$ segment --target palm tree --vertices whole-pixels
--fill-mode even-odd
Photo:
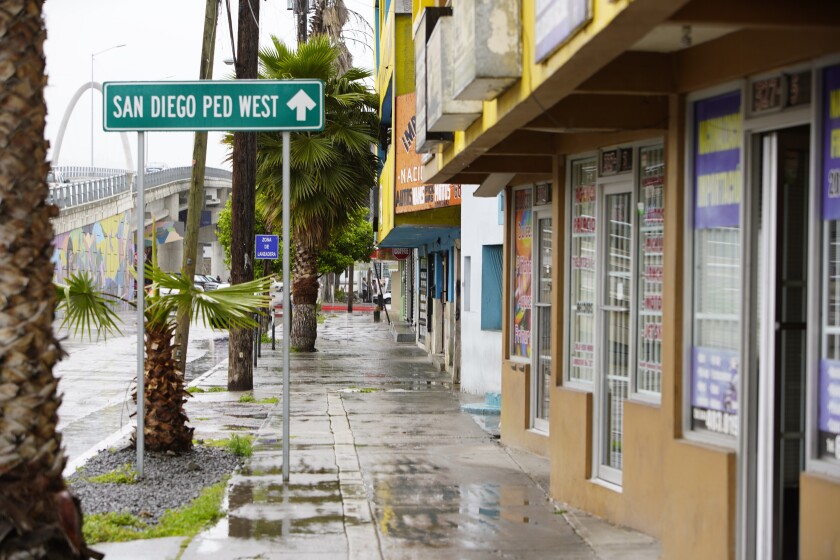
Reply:
[[[176,313],[179,308],[191,310],[186,316],[218,328],[247,328],[256,326],[254,314],[268,305],[269,299],[267,294],[270,278],[263,278],[205,292],[196,287],[191,278],[184,274],[177,277],[147,264],[146,274],[153,282],[145,310],[145,361],[144,384],[146,403],[144,430],[145,445],[149,450],[182,452],[192,448],[193,428],[186,426],[188,419],[183,406],[190,394],[186,390],[183,373],[175,356],[174,332],[177,327]]]
[[[190,394],[186,390],[183,374],[175,357],[174,332],[177,326],[176,311],[180,308],[190,309],[188,316],[219,328],[246,328],[255,326],[254,314],[268,303],[267,291],[269,279],[264,278],[207,292],[201,291],[184,273],[179,276],[162,271],[152,264],[147,264],[145,274],[152,281],[144,309],[145,321],[145,349],[144,388],[146,407],[144,417],[144,431],[145,445],[149,450],[181,452],[191,450],[193,429],[187,426],[188,419],[183,406]],[[64,313],[64,325],[83,336],[96,330],[105,335],[117,329],[118,318],[111,308],[114,303],[121,301],[134,305],[131,301],[96,290],[89,275],[83,273],[71,277],[66,285],[57,286],[59,297],[58,309]]]
[[[52,283],[53,267],[50,261],[54,234],[50,221],[58,211],[47,203],[48,189],[46,178],[49,168],[46,162],[47,143],[44,137],[46,107],[43,94],[46,81],[43,47],[45,36],[42,14],[42,0],[3,3],[0,31],[0,58],[3,68],[0,83],[0,146],[0,312],[0,558],[89,558],[96,555],[87,549],[81,532],[81,511],[77,502],[67,490],[61,474],[66,461],[57,429],[59,400],[53,368],[63,353],[53,331],[55,294]]]
[[[371,147],[376,144],[379,124],[377,97],[363,82],[371,76],[369,71],[356,68],[338,69],[339,51],[325,36],[315,36],[294,51],[272,36],[273,46],[260,51],[261,79],[321,79],[325,86],[325,126],[323,131],[291,133],[290,192],[291,228],[294,245],[294,281],[292,285],[294,308],[290,337],[291,345],[299,351],[313,351],[317,334],[315,307],[318,291],[318,255],[329,244],[331,233],[346,224],[355,211],[368,205],[369,192],[376,179],[378,160]],[[261,133],[258,137],[257,170],[257,196],[267,224],[274,230],[280,230],[282,203],[282,138],[281,133]]]

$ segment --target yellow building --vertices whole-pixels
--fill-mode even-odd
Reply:
[[[415,44],[413,38],[411,2],[406,0],[387,0],[378,3],[377,16],[377,89],[380,94],[380,111],[383,130],[381,136],[380,154],[384,164],[380,175],[378,196],[379,218],[377,236],[379,249],[398,249],[394,254],[408,254],[399,263],[399,272],[391,277],[392,313],[414,331],[416,341],[456,377],[458,373],[455,356],[459,319],[455,311],[458,305],[456,287],[460,281],[459,254],[460,220],[460,185],[447,184],[430,184],[423,176],[423,155],[416,150]]]
[[[426,123],[417,122],[416,134],[429,144],[422,176],[432,183],[481,184],[478,192],[491,197],[504,190],[506,233],[502,379],[502,442],[550,457],[552,497],[661,539],[664,559],[840,558],[840,251],[840,3],[832,1],[713,0],[413,0],[414,41],[423,36],[427,44],[415,52],[418,109],[426,108]]]

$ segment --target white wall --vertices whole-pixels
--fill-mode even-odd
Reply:
[[[472,394],[483,394],[490,391],[501,392],[502,340],[500,331],[481,331],[482,245],[503,244],[503,226],[498,224],[498,198],[479,198],[472,195],[477,186],[465,184],[462,188],[461,222],[462,266],[463,275],[461,290],[462,301],[461,328],[461,390]],[[466,311],[466,267],[463,261],[470,256],[470,294],[469,311]]]

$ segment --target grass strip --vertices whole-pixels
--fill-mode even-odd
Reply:
[[[122,542],[134,540],[176,536],[193,537],[205,528],[221,519],[225,514],[221,507],[228,475],[223,480],[204,489],[199,496],[184,506],[173,510],[167,510],[156,525],[149,525],[134,515],[114,512],[86,515],[84,519],[83,532],[88,545],[103,542]]]

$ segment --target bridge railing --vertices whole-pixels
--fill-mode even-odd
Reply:
[[[106,169],[112,173],[99,178],[50,186],[49,202],[62,209],[97,201],[106,198],[124,193],[133,189],[133,175],[119,169],[79,167],[58,167],[66,177],[94,177],[96,173],[106,173]],[[184,166],[144,174],[144,189],[146,190],[174,182],[191,179],[192,167]],[[205,174],[206,178],[232,180],[232,172],[223,169],[213,168],[206,168]]]
[[[102,167],[72,166],[58,166],[53,169],[61,172],[66,178],[71,179],[109,178],[118,175],[122,175],[127,173],[126,169]]]

